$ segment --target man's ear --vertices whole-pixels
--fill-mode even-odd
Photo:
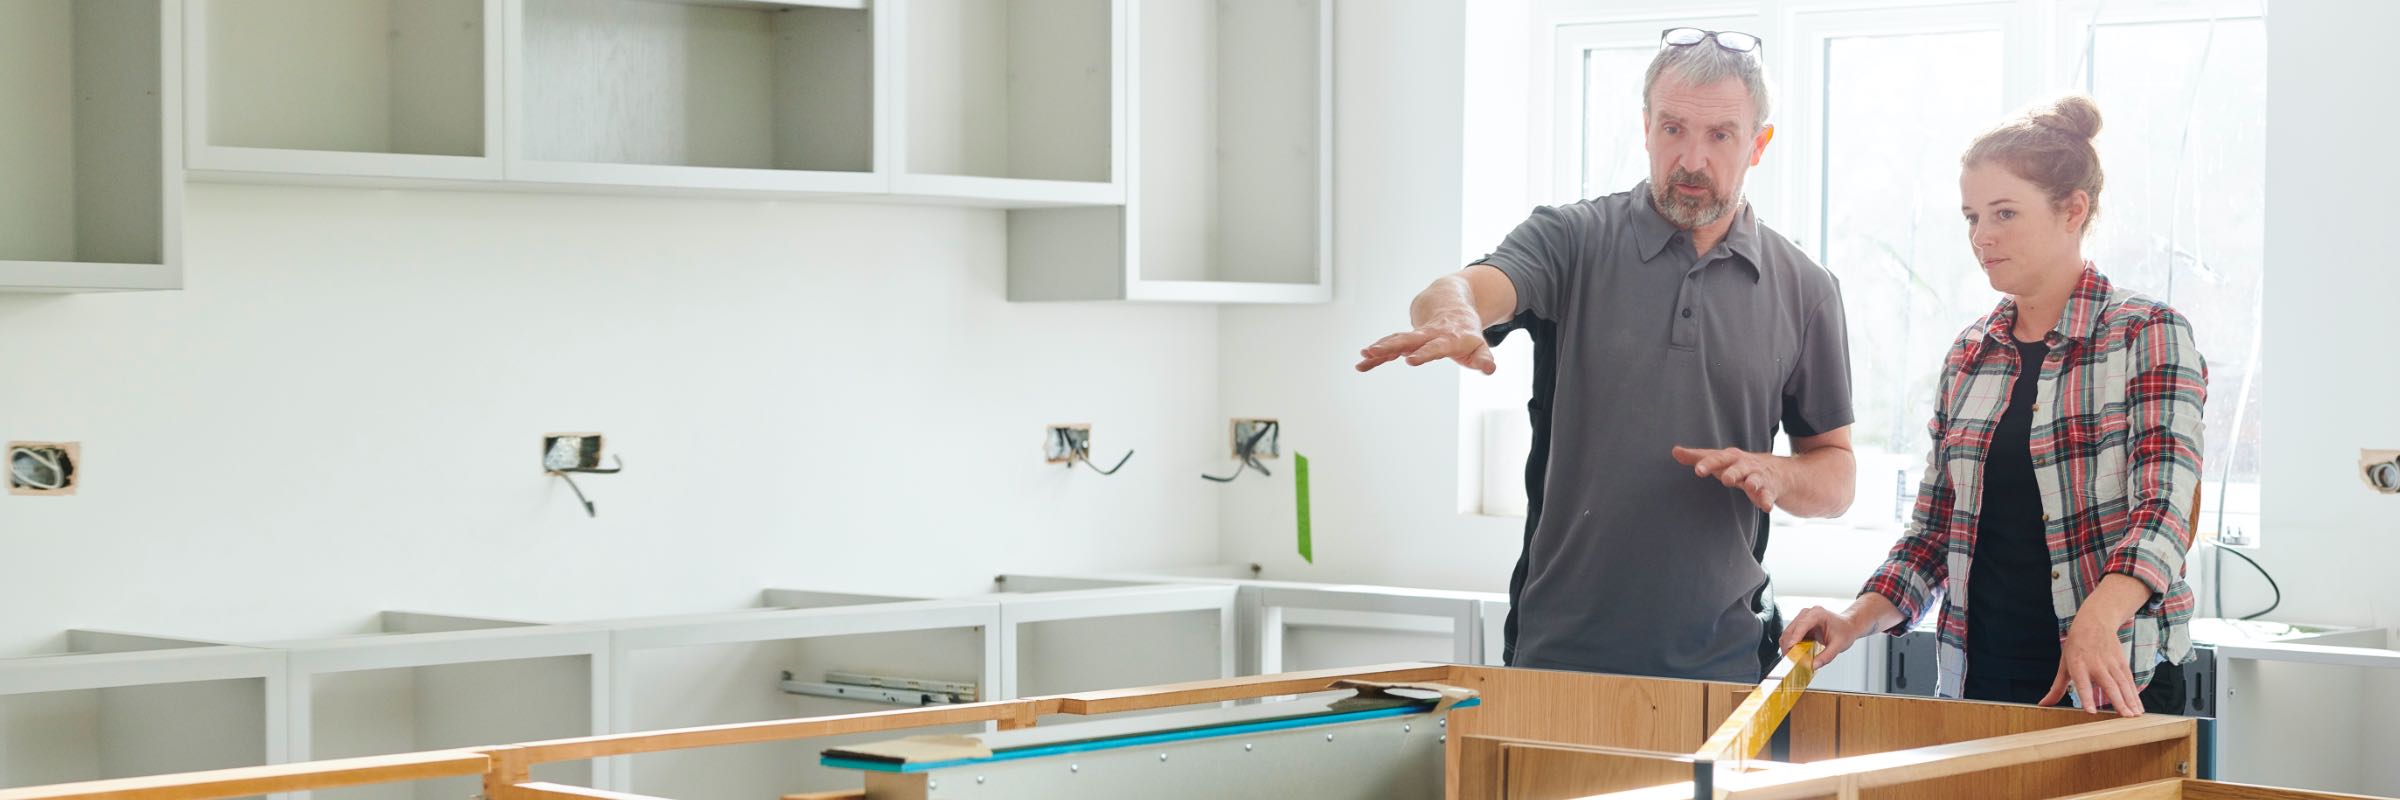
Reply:
[[[1749,160],[1751,166],[1756,166],[1760,163],[1764,152],[1773,137],[1775,129],[1772,124],[1762,125],[1754,141],[1753,150]]]

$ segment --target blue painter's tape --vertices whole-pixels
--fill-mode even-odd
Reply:
[[[1235,736],[1421,714],[1430,711],[1433,705],[1429,702],[1406,706],[1190,729],[1021,748],[997,752],[989,758],[903,764],[827,756],[821,757],[821,766],[892,773],[916,773],[979,764],[1048,757],[1211,738]],[[1466,708],[1480,705],[1480,698],[1467,698],[1452,708]]]

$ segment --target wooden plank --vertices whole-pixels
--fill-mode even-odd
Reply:
[[[1513,740],[1501,737],[1463,735],[1453,737],[1447,751],[1455,755],[1455,767],[1448,770],[1449,800],[1501,800],[1505,791],[1502,747]]]
[[[783,795],[781,800],[867,800],[868,794],[862,790],[841,790],[821,792],[815,792]]]
[[[1567,800],[1607,792],[1662,785],[1691,780],[1693,766],[1689,759],[1664,755],[1565,747],[1535,743],[1510,742],[1500,745],[1504,787],[1502,796],[1508,800]]]
[[[1450,682],[1455,666],[1430,663],[1408,663],[1200,681],[1140,688],[1076,693],[1047,698],[1057,702],[1056,714],[1093,715],[1325,691],[1337,680],[1357,680],[1387,682]]]
[[[1807,692],[1785,720],[1790,732],[1788,760],[1794,763],[1807,763],[1839,757],[1840,721],[1843,695],[1819,692]]]
[[[1457,797],[1457,779],[1464,767],[1458,745],[1465,736],[1479,735],[1564,744],[1605,746],[1665,753],[1689,753],[1702,743],[1707,683],[1695,681],[1497,667],[1454,666],[1448,683],[1478,691],[1483,704],[1454,712],[1448,722],[1452,745],[1445,756],[1448,796]]]
[[[490,760],[484,753],[467,750],[436,751],[70,783],[0,790],[0,800],[205,800],[282,792],[482,774]]]
[[[513,763],[525,765],[680,749],[766,742],[967,723],[1020,719],[1045,707],[1045,703],[1031,699],[904,709],[798,719],[777,720],[533,742],[519,745],[507,756]],[[510,792],[491,795],[498,800],[509,800],[521,796]]]
[[[515,785],[519,796],[541,800],[661,800],[653,797],[549,782],[526,782]]]
[[[1838,755],[1849,757],[1951,744],[2116,720],[2116,715],[2014,704],[1871,695],[1842,695],[1837,721]],[[2189,765],[2196,762],[2196,749],[2188,744],[2132,748],[1982,776],[1962,775],[1915,785],[1903,792],[1863,792],[1864,797],[1906,795],[1937,796],[1950,791],[1989,796],[2050,797],[2117,786],[2126,781],[2096,781],[2093,775],[2137,775],[2148,779],[2188,776]]]
[[[2112,719],[2114,715],[2096,715],[2076,709],[2036,707],[2028,705],[1880,695],[1840,694],[1837,753],[1841,757],[1859,756],[2043,730]]]
[[[1729,683],[1709,682],[1704,689],[1704,730],[1718,729],[1755,687]]]
[[[2184,797],[2184,779],[2172,779],[2148,782],[2083,794],[2057,800],[2179,800]]]
[[[1860,797],[1976,796],[1981,797],[2051,797],[2118,786],[2138,781],[2177,777],[2177,769],[2192,751],[2197,726],[2190,719],[2161,715],[2136,718],[2112,718],[2092,723],[1872,755],[1852,756],[1787,768],[1725,777],[1720,786],[1729,800],[1769,800],[1819,797],[1831,793],[1855,793]],[[1978,782],[1936,785],[1935,780],[2028,765],[2031,769],[2007,770],[2002,776],[2070,767],[2083,773],[2051,781],[1994,782],[1995,776],[1973,776]]]
[[[2367,796],[2200,780],[2188,780],[2184,782],[2182,797],[2191,800],[2378,800]]]

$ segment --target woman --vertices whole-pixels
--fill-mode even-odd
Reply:
[[[1806,638],[1823,642],[1820,666],[1872,631],[1903,633],[1941,593],[1939,695],[2055,705],[2071,690],[2080,707],[2140,715],[2142,689],[2189,657],[2192,595],[2182,576],[2198,470],[2206,371],[2187,320],[2163,303],[2114,286],[2080,252],[2098,205],[2104,176],[2091,140],[2100,128],[2100,113],[2089,98],[2066,97],[1981,135],[1962,158],[1962,207],[1974,253],[2002,302],[1957,338],[1942,366],[1929,461],[1909,528],[1848,609],[1811,608],[1794,617],[1781,642],[1785,651]]]

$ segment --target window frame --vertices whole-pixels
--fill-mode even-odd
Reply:
[[[1585,161],[1585,61],[1588,50],[1654,45],[1660,28],[1674,24],[1738,30],[1759,34],[1776,104],[1776,138],[1745,189],[1752,202],[1799,246],[1821,260],[1825,256],[1826,142],[1825,46],[1835,38],[1996,30],[2002,37],[2002,105],[1995,118],[2055,90],[2089,91],[2089,56],[2093,26],[2265,17],[2264,0],[1755,0],[1751,2],[1679,2],[1675,0],[1531,0],[1536,42],[1549,41],[1548,68],[1536,71],[1534,96],[1551,100],[1536,107],[1531,126],[1532,204],[1581,200]],[[1463,415],[1481,440],[1481,414]],[[1777,512],[1775,525],[1810,524]],[[2223,495],[2204,489],[2211,505],[2225,502]],[[2256,547],[2256,531],[2246,543]]]

